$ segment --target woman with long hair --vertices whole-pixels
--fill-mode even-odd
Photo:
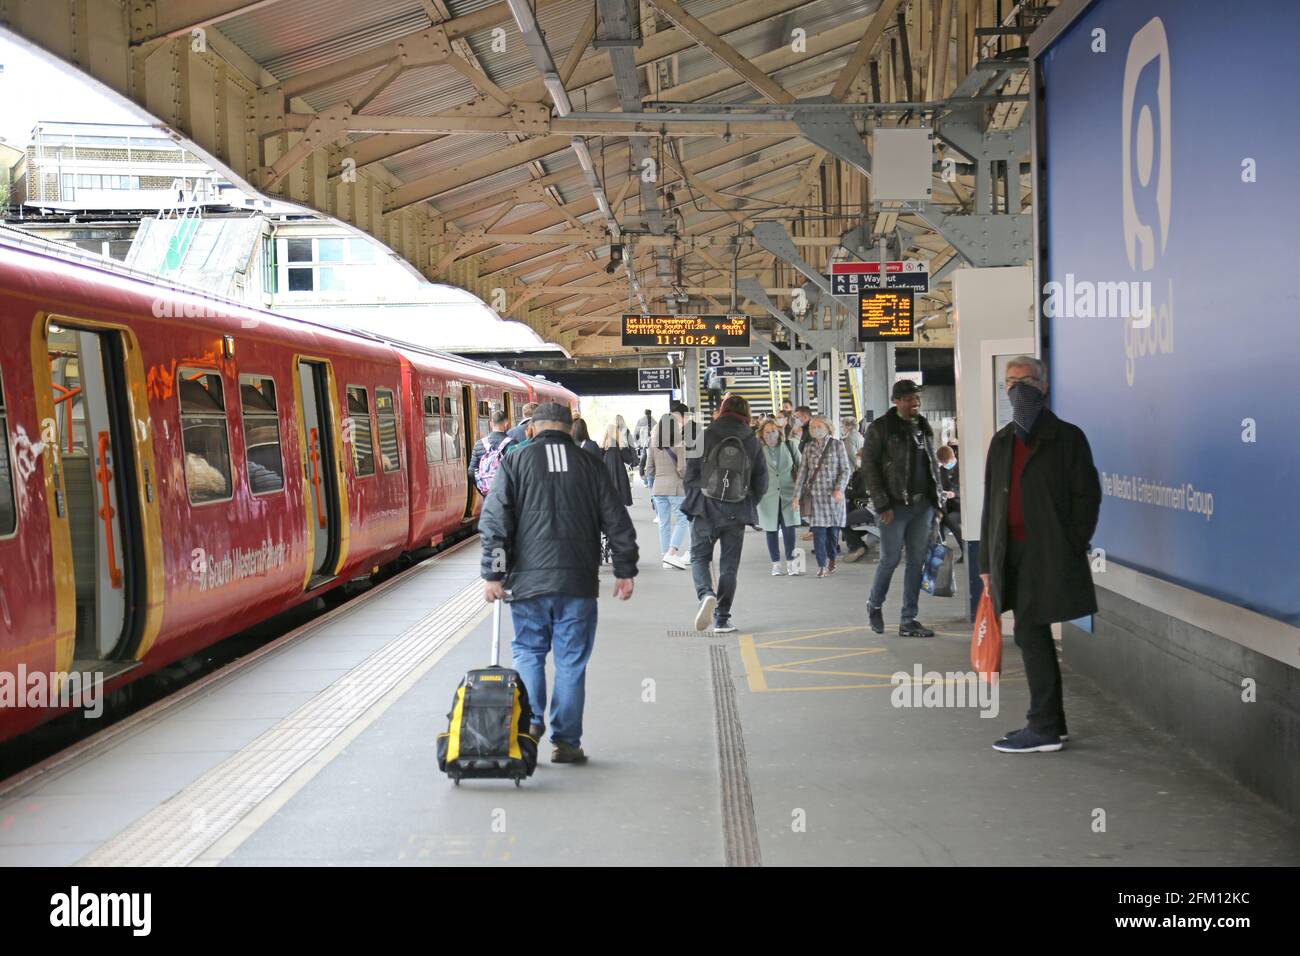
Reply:
[[[652,435],[646,458],[646,480],[653,485],[651,500],[657,514],[663,564],[664,568],[689,569],[690,563],[683,550],[689,524],[680,509],[686,493],[683,480],[687,459],[680,414],[670,412],[660,418]]]
[[[608,471],[620,498],[626,506],[631,506],[632,499],[628,469],[635,461],[635,455],[630,442],[624,440],[616,421],[607,427],[601,444],[602,454]]]
[[[844,525],[846,514],[844,490],[850,478],[851,470],[843,442],[832,436],[832,429],[826,418],[815,414],[808,423],[811,438],[804,450],[804,458],[794,490],[801,512],[812,528],[815,554],[819,568],[818,578],[834,575],[837,546],[837,529]]]
[[[585,420],[580,417],[574,420],[572,433],[575,444],[581,449],[590,453],[603,461],[603,453],[599,445],[590,438],[589,430]]]
[[[794,490],[800,459],[797,445],[787,442],[782,428],[775,420],[770,418],[760,422],[757,432],[768,470],[767,490],[758,503],[759,526],[766,534],[767,544],[772,563],[772,576],[785,574],[795,575],[803,573],[795,562],[795,530],[799,523],[799,515],[795,505]],[[780,545],[784,544],[784,563]]]

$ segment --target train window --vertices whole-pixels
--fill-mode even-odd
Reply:
[[[4,398],[3,378],[0,374],[0,536],[7,536],[13,533],[16,527],[16,505],[9,452],[7,410]]]
[[[424,442],[427,462],[431,463],[442,462],[443,456],[442,432],[440,410],[440,396],[425,393],[424,398],[423,416],[424,422]]]
[[[367,389],[357,386],[347,386],[348,423],[351,431],[355,474],[359,477],[373,475],[375,471],[374,450]]]
[[[446,419],[444,423],[444,446],[448,460],[458,460],[461,456],[460,446],[461,440],[461,432],[456,399],[449,395],[444,398],[443,408]]]
[[[398,430],[394,394],[391,390],[376,388],[376,411],[378,423],[379,445],[381,464],[385,472],[400,470],[400,456]]]
[[[283,489],[283,461],[280,443],[279,422],[275,386],[272,378],[260,375],[240,375],[240,386],[247,467],[250,489],[254,495]]]
[[[180,404],[185,476],[190,502],[196,504],[228,499],[232,496],[231,471],[227,417],[221,374],[215,371],[181,368],[177,370],[178,390]]]

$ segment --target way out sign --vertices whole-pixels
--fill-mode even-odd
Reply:
[[[831,269],[832,295],[856,296],[859,291],[880,288],[880,262],[833,262]],[[928,264],[918,260],[886,261],[886,288],[911,289],[915,292],[929,292]]]
[[[638,388],[639,392],[671,391],[673,387],[673,370],[670,366],[663,368],[644,368],[638,369]]]

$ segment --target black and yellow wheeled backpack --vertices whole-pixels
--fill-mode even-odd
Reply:
[[[449,716],[449,729],[437,738],[438,766],[458,785],[462,778],[510,778],[518,785],[536,769],[538,741],[528,735],[532,714],[525,685],[516,671],[498,666],[502,601],[495,601],[493,609],[492,664],[487,668],[468,671],[457,689]]]

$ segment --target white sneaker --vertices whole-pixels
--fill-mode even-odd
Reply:
[[[782,576],[786,574],[785,568],[782,562],[773,562],[771,572],[772,576]]]
[[[686,560],[679,554],[671,554],[664,556],[663,560],[664,564],[682,570],[688,570],[690,566],[690,562]]]
[[[696,630],[701,631],[708,629],[712,623],[712,617],[717,601],[716,596],[712,594],[706,594],[702,601],[695,620],[695,624]]]
[[[660,520],[657,514],[653,520],[653,521],[657,526],[660,522]]]

